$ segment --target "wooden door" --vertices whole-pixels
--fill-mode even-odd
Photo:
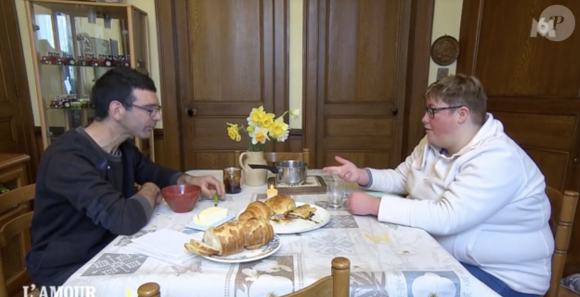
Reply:
[[[480,79],[488,96],[488,110],[504,124],[506,133],[512,137],[530,156],[537,164],[544,174],[548,185],[560,190],[565,189],[580,190],[580,164],[578,160],[580,147],[580,45],[580,34],[578,23],[580,19],[580,0],[562,0],[557,3],[568,8],[576,16],[576,29],[571,36],[562,41],[553,41],[538,34],[531,36],[534,19],[538,21],[544,9],[556,3],[550,0],[513,0],[509,1],[499,0],[464,1],[463,7],[460,38],[461,50],[457,72],[474,75]],[[580,221],[577,217],[569,255],[567,269],[580,272]]]
[[[287,109],[287,79],[285,54],[287,50],[286,30],[287,14],[287,2],[282,0],[199,0],[195,1],[175,0],[175,17],[178,25],[176,39],[179,69],[179,82],[180,102],[179,111],[184,169],[194,169],[221,168],[238,164],[233,159],[233,150],[245,150],[248,146],[248,138],[244,136],[241,142],[235,142],[229,139],[226,132],[226,122],[244,124],[252,108],[263,105],[266,110],[279,115]]]
[[[32,113],[24,62],[21,39],[20,40],[16,11],[14,5],[14,1],[0,1],[0,39],[3,43],[0,47],[0,136],[0,152],[9,153],[24,153],[33,157],[33,164],[36,164],[37,156],[34,140],[33,129]]]
[[[304,130],[306,146],[314,152],[317,168],[335,163],[334,156],[339,155],[352,161],[359,166],[386,168],[396,166],[400,161],[402,142],[408,43],[410,22],[411,1],[403,0],[348,0],[336,1],[310,0],[305,2],[306,19],[305,98],[305,123]]]

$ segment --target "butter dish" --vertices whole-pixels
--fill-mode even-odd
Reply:
[[[217,221],[212,224],[208,225],[201,225],[197,224],[193,221],[191,221],[187,224],[185,226],[186,228],[204,231],[208,228],[211,227],[216,226],[230,220],[234,218],[234,216],[228,213],[228,215],[222,219]]]

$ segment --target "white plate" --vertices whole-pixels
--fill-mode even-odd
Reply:
[[[211,227],[216,226],[230,220],[234,218],[234,216],[229,214],[226,217],[210,225],[201,225],[197,224],[192,221],[185,225],[186,228],[204,231]]]
[[[267,257],[273,254],[279,250],[281,246],[281,242],[278,235],[274,234],[273,238],[269,242],[269,243],[263,246],[253,250],[244,249],[243,251],[235,254],[224,256],[213,255],[209,256],[201,256],[209,260],[222,263],[239,263],[250,262],[262,259]]]
[[[330,220],[330,214],[327,210],[312,203],[308,203],[312,207],[316,208],[314,215],[311,219],[313,221],[301,219],[294,219],[286,223],[281,223],[270,220],[270,222],[274,229],[274,233],[279,234],[291,234],[307,232],[313,230],[320,228],[327,224]],[[307,203],[299,202],[295,202],[296,206],[298,207]],[[241,214],[244,210],[239,213]]]

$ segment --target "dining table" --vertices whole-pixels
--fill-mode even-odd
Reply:
[[[71,276],[63,286],[93,286],[97,296],[137,296],[137,287],[152,281],[160,286],[160,296],[167,297],[215,296],[252,297],[280,296],[302,289],[331,274],[331,260],[336,257],[347,257],[350,261],[350,296],[426,297],[431,296],[445,297],[476,296],[492,297],[500,296],[472,275],[428,233],[421,229],[381,222],[374,216],[353,215],[345,208],[334,209],[325,208],[326,192],[293,194],[289,195],[299,204],[306,203],[316,207],[325,217],[310,228],[275,235],[276,247],[254,260],[250,259],[220,261],[219,257],[195,256],[185,263],[174,263],[136,252],[127,248],[131,243],[148,234],[160,230],[171,230],[181,232],[193,238],[201,239],[202,231],[188,227],[195,215],[205,208],[213,206],[213,200],[199,200],[192,211],[187,213],[174,213],[164,201],[157,206],[149,223],[134,235],[120,235]],[[253,201],[266,199],[267,186],[243,186],[239,194],[226,194],[218,205],[228,209],[228,214],[235,215],[243,211],[247,205]],[[222,181],[222,170],[191,170],[186,173],[195,176],[212,175]],[[327,181],[338,178],[316,169],[309,169],[308,175]],[[345,193],[365,190],[350,186]]]

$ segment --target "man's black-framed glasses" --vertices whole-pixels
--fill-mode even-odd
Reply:
[[[428,106],[425,107],[425,111],[429,116],[430,118],[434,118],[436,112],[443,110],[446,110],[459,108],[463,107],[463,105],[460,105],[456,106],[450,106],[446,107],[432,108]]]
[[[150,117],[155,117],[160,111],[161,110],[161,106],[160,105],[152,106],[142,106],[131,104],[131,106],[137,108],[146,112],[148,112]]]

